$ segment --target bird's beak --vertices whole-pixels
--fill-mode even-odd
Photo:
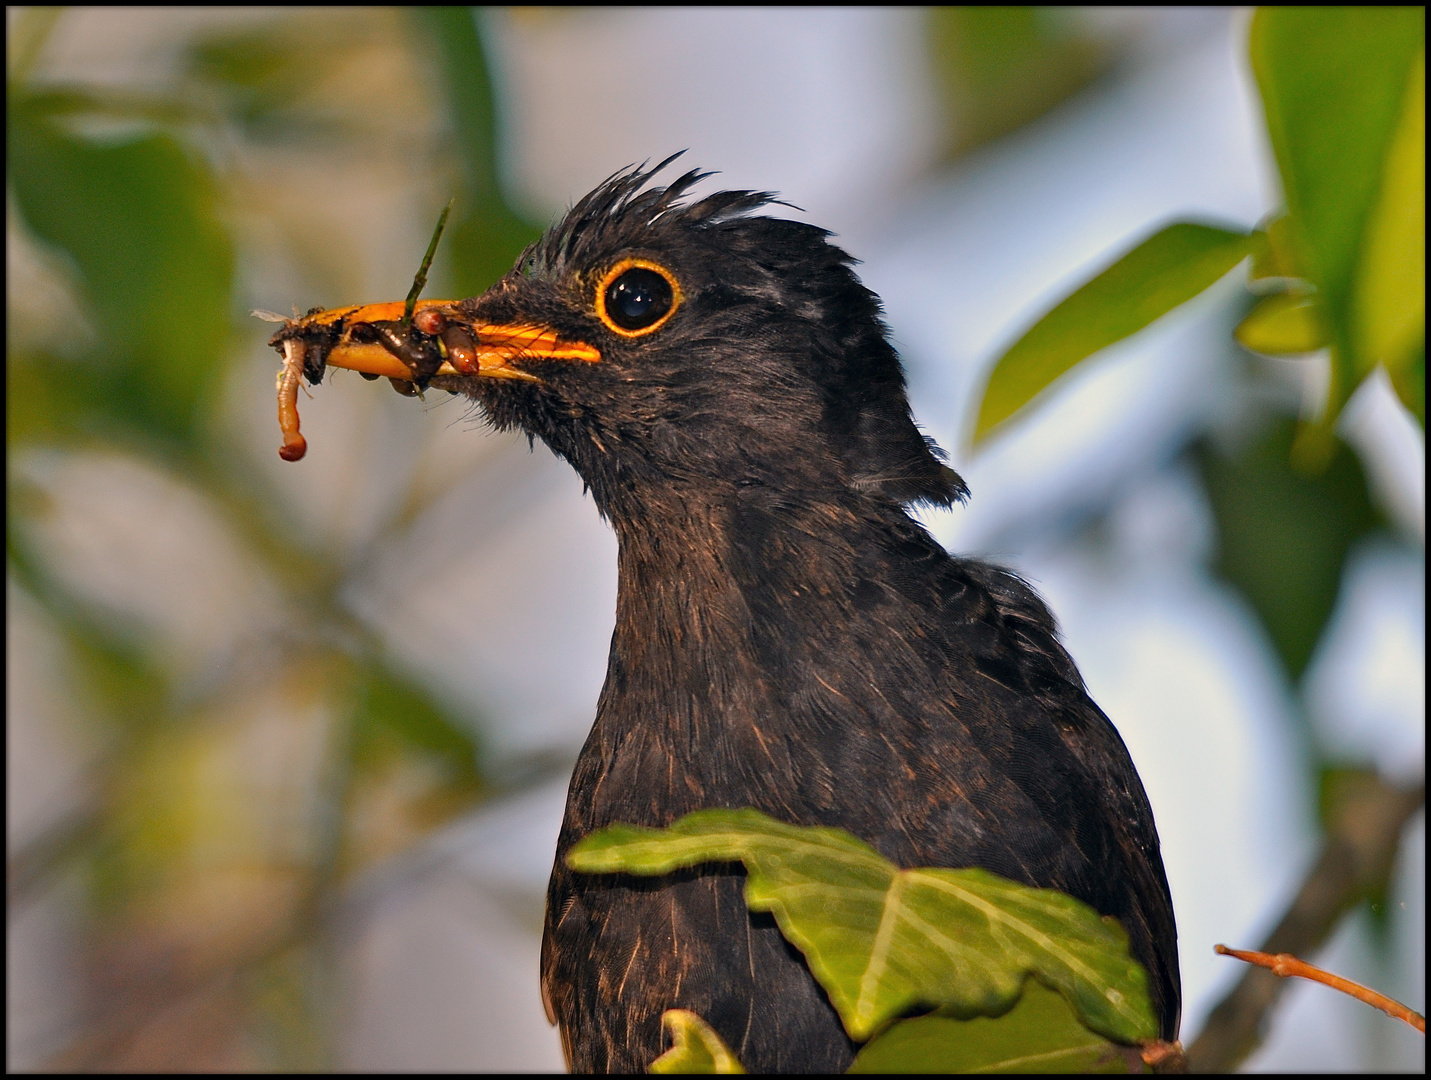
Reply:
[[[464,312],[459,302],[425,301],[415,304],[410,319],[405,317],[407,301],[313,311],[292,319],[257,311],[258,317],[285,324],[269,341],[284,357],[277,384],[279,424],[285,439],[279,455],[292,462],[303,458],[307,445],[299,429],[297,394],[302,378],[317,383],[327,365],[355,370],[370,378],[386,377],[404,394],[418,393],[431,379],[443,376],[504,378],[539,382],[539,378],[519,366],[519,362],[535,360],[601,361],[601,351],[583,342],[566,340],[549,327],[521,323],[495,324],[479,322]]]
[[[456,303],[448,301],[425,301],[417,303],[411,325],[434,340],[442,361],[432,370],[419,373],[412,364],[413,356],[404,356],[403,301],[321,311],[297,321],[298,338],[320,337],[332,342],[322,357],[327,365],[400,380],[439,376],[475,376],[530,379],[534,377],[514,365],[514,361],[540,359],[594,362],[601,360],[600,350],[581,342],[563,340],[553,329],[529,324],[490,324],[477,322],[464,315]]]

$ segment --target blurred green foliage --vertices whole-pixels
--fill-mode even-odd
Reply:
[[[1242,592],[1259,614],[1291,678],[1301,678],[1337,600],[1345,559],[1354,543],[1386,522],[1370,500],[1365,472],[1354,451],[1338,441],[1324,470],[1310,475],[1291,464],[1296,425],[1290,417],[1275,418],[1244,445],[1225,452],[1204,440],[1195,453],[1219,529],[1216,569]]]
[[[226,442],[216,409],[255,333],[239,292],[240,221],[283,212],[281,188],[266,199],[254,180],[253,153],[333,151],[362,169],[364,138],[416,139],[408,121],[447,134],[433,156],[450,161],[460,215],[448,253],[453,286],[466,296],[486,288],[537,233],[508,208],[498,184],[492,90],[471,8],[293,13],[224,25],[193,37],[167,89],[135,94],[33,81],[47,41],[67,28],[63,11],[31,8],[15,17],[7,77],[7,179],[12,215],[69,292],[75,315],[8,338],[8,571],[44,607],[67,645],[67,670],[98,747],[90,802],[11,857],[11,897],[58,872],[77,868],[88,886],[91,947],[103,1005],[52,1068],[182,1068],[194,1065],[187,1033],[165,1031],[164,1012],[198,988],[223,985],[234,996],[219,1023],[269,1049],[253,1065],[311,1069],[332,1064],[322,1040],[321,930],[350,878],[468,810],[490,793],[474,717],[461,715],[391,665],[381,641],[342,606],[348,570],[262,508],[280,501],[262,473]],[[194,675],[59,573],[43,537],[51,500],[12,464],[34,451],[130,455],[176,484],[192,488],[294,601],[297,622],[274,631],[281,653]],[[358,89],[373,70],[431,92],[405,117],[363,109]],[[127,1040],[143,1031],[155,1057],[133,1057]]]
[[[1381,365],[1403,403],[1424,424],[1425,281],[1424,178],[1424,8],[1259,8],[1251,23],[1250,49],[1288,209],[1249,235],[1178,222],[1157,231],[1052,309],[1008,348],[996,364],[979,407],[972,438],[982,441],[1035,400],[1073,367],[1200,293],[1250,255],[1249,287],[1259,299],[1234,334],[1239,342],[1263,354],[1303,358],[1324,347],[1331,371],[1326,400],[1316,417],[1263,416],[1260,430],[1227,451],[1204,444],[1195,454],[1215,512],[1219,541],[1218,569],[1256,609],[1291,677],[1300,678],[1333,610],[1347,554],[1356,541],[1386,522],[1373,507],[1364,469],[1333,431],[1352,390]]]
[[[7,169],[10,188],[34,235],[71,259],[96,324],[97,347],[72,377],[63,413],[83,412],[85,424],[100,420],[104,426],[131,426],[182,445],[196,440],[199,417],[222,380],[232,335],[230,311],[234,266],[232,243],[218,215],[219,194],[213,174],[174,136],[158,131],[112,143],[67,132],[65,122],[94,108],[78,94],[28,93],[16,87],[7,102]]]
[[[944,145],[947,156],[962,154],[1009,133],[1045,114],[1110,69],[1116,54],[1112,44],[1094,35],[1076,9],[1053,7],[951,6],[928,8],[928,41],[936,87],[945,120]]]
[[[1381,311],[1354,308],[1353,295],[1359,275],[1373,274],[1388,288],[1397,288],[1395,311],[1419,322],[1424,367],[1424,161],[1420,184],[1402,192],[1403,170],[1417,162],[1402,159],[1394,145],[1401,127],[1414,140],[1418,105],[1420,110],[1420,142],[1424,147],[1424,76],[1418,93],[1414,71],[1424,68],[1425,10],[1417,8],[1325,7],[1261,9],[1252,22],[1250,51],[1288,207],[1288,221],[1299,274],[1312,283],[1334,345],[1327,414],[1333,422],[1360,379],[1380,362],[1391,372],[1401,372],[1411,360],[1409,354],[1363,354],[1360,345],[1387,338],[1383,331],[1358,326],[1359,319]],[[1420,246],[1412,235],[1386,251],[1376,246],[1372,226],[1381,224],[1373,213],[1379,201],[1399,193],[1421,206]],[[1415,217],[1396,206],[1385,226],[1398,233],[1414,227]],[[1367,260],[1367,255],[1402,256],[1400,266],[1382,268]],[[1416,349],[1415,331],[1401,341],[1403,349]]]
[[[491,83],[476,24],[467,9],[452,7],[415,8],[415,17],[427,36],[438,62],[454,132],[462,185],[459,197],[460,213],[453,224],[449,241],[455,296],[477,296],[512,267],[519,253],[539,236],[539,231],[512,212],[501,197],[496,148],[496,123]]]
[[[1424,10],[1417,8],[1263,8],[1252,21],[1250,49],[1289,211],[1253,234],[1247,253],[1254,255],[1253,283],[1268,296],[1240,336],[1275,355],[1302,355],[1309,340],[1330,343],[1332,378],[1322,416],[1302,430],[1298,456],[1305,468],[1320,468],[1330,458],[1332,430],[1351,392],[1378,364],[1386,368],[1405,406],[1424,422],[1425,244],[1424,223]],[[1148,287],[1130,280],[1126,269],[1140,259],[1153,265],[1162,284],[1161,304],[1143,313],[1156,318],[1210,285],[1200,250],[1189,250],[1177,266],[1161,257],[1181,223],[1158,232],[1057,307],[1006,351],[991,376],[973,436],[978,442],[1075,364],[1110,343],[1106,335],[1083,333],[1074,357],[1045,327],[1055,315],[1064,331],[1116,323],[1115,307],[1146,308]],[[1127,321],[1122,337],[1151,320]]]

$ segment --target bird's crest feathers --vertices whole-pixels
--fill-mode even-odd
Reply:
[[[645,163],[618,170],[580,200],[519,262],[519,273],[542,277],[581,273],[605,264],[624,251],[680,246],[680,233],[722,229],[721,256],[733,260],[758,252],[756,276],[767,297],[778,289],[780,310],[793,317],[797,312],[832,339],[830,353],[838,359],[819,381],[831,400],[827,418],[853,487],[901,502],[949,506],[968,495],[962,479],[944,463],[943,453],[913,424],[902,371],[883,322],[878,298],[860,283],[852,268],[857,260],[830,242],[830,232],[809,224],[768,218],[755,212],[774,205],[798,209],[769,191],[721,190],[694,201],[686,198],[695,186],[713,174],[693,168],[661,187],[650,181],[681,154],[675,154],[648,168]],[[778,252],[780,272],[773,271],[772,252]]]
[[[612,174],[574,204],[561,223],[530,249],[523,262],[534,269],[558,273],[571,263],[581,263],[590,252],[607,248],[623,239],[636,237],[640,232],[660,224],[679,224],[694,228],[713,225],[747,215],[768,205],[790,206],[771,192],[743,190],[720,191],[695,202],[682,201],[692,188],[715,173],[692,168],[663,187],[648,187],[650,180],[686,151],[677,152],[648,169],[646,164],[628,166]]]

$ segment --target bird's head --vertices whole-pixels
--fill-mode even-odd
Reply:
[[[690,171],[663,188],[648,185],[657,169],[621,171],[582,199],[485,294],[465,301],[420,303],[409,323],[400,321],[401,303],[322,312],[289,324],[273,340],[304,342],[310,380],[327,364],[417,382],[465,394],[479,403],[493,424],[537,436],[574,465],[604,509],[684,487],[710,496],[751,487],[817,493],[842,485],[902,503],[950,504],[965,495],[965,486],[911,419],[902,370],[882,324],[879,300],[854,276],[851,257],[829,242],[829,233],[807,224],[754,214],[777,200],[768,193],[728,190],[695,201],[684,197],[706,174]]]

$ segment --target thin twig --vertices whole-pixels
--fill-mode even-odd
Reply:
[[[426,285],[429,269],[457,196],[453,196],[441,213],[429,245],[405,302],[404,314],[400,323],[405,328],[411,324],[416,303]]]
[[[1389,881],[1404,826],[1425,803],[1425,782],[1404,790],[1376,777],[1367,777],[1346,795],[1327,833],[1322,850],[1287,911],[1260,948],[1265,953],[1312,954],[1329,939],[1344,914]],[[1266,1019],[1285,988],[1286,982],[1261,967],[1252,967],[1212,1012],[1197,1039],[1187,1048],[1189,1070],[1196,1073],[1232,1072],[1260,1045]]]
[[[1332,987],[1409,1024],[1425,1034],[1425,1017],[1404,1004],[1359,984],[1326,971],[1287,953],[1273,954],[1255,951],[1237,950],[1218,943],[1213,949],[1220,955],[1229,955],[1246,962],[1265,968],[1281,978],[1300,977]]]

